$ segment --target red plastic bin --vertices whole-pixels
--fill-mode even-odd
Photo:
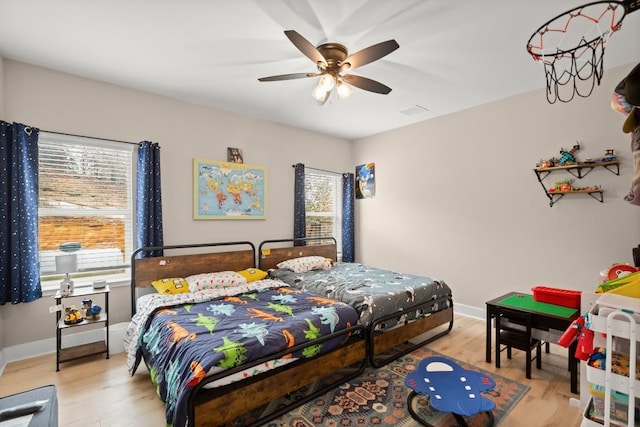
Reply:
[[[535,301],[543,302],[571,308],[580,308],[581,291],[556,288],[541,286],[532,288],[533,293],[533,297]]]

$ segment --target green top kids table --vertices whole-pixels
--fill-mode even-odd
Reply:
[[[510,292],[499,297],[486,302],[486,362],[491,363],[492,358],[491,354],[492,350],[492,322],[497,308],[507,308],[532,314],[532,325],[534,329],[550,332],[554,335],[560,336],[580,314],[579,309],[565,307],[558,305],[535,301],[531,294],[516,292]],[[578,393],[578,384],[577,380],[578,366],[578,360],[574,356],[577,344],[575,340],[568,349],[568,361],[571,378],[571,393]]]

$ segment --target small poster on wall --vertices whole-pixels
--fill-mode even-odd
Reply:
[[[375,163],[371,162],[356,166],[355,179],[356,177],[356,187],[355,191],[356,195],[356,199],[362,199],[373,198],[375,195]]]
[[[239,148],[232,147],[228,147],[227,150],[227,160],[228,162],[237,163],[244,163],[242,150]]]
[[[267,179],[266,168],[260,166],[195,158],[193,164],[194,219],[266,219],[266,191]]]

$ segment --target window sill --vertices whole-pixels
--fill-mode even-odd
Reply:
[[[121,274],[119,275],[112,275],[104,279],[111,288],[130,286],[130,278],[129,274]],[[42,291],[43,297],[55,296],[55,294],[60,290],[60,280],[50,280],[46,281],[42,280]],[[74,279],[74,287],[78,288],[93,287],[93,280],[101,280],[101,278],[94,278],[90,279]]]

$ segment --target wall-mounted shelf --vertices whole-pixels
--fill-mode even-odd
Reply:
[[[543,181],[547,176],[556,171],[564,171],[568,172],[576,178],[581,179],[588,175],[595,167],[602,167],[619,176],[619,161],[617,160],[603,162],[582,162],[569,165],[535,168],[534,171],[549,200],[549,205],[552,206],[566,194],[587,194],[599,202],[603,203],[603,190],[599,187],[593,187],[585,189],[579,189],[567,191],[558,191],[552,192],[547,189]]]

